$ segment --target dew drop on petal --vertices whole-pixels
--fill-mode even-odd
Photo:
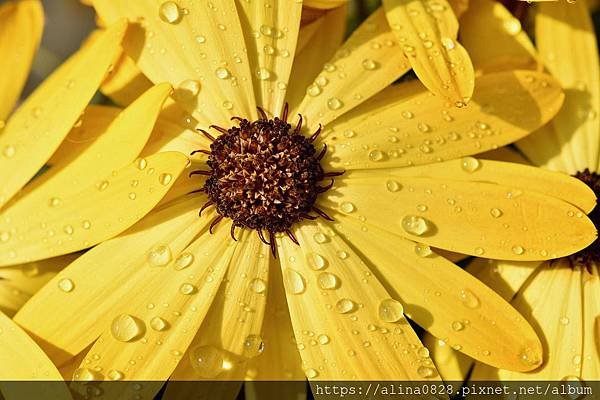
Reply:
[[[416,254],[421,257],[427,257],[431,255],[433,253],[431,249],[428,245],[420,243],[416,243],[414,249]]]
[[[344,314],[353,312],[356,308],[356,303],[353,301],[347,298],[343,298],[338,301],[337,302],[335,306],[337,311],[340,313]]]
[[[99,380],[100,376],[98,374],[91,370],[87,368],[79,368],[74,371],[72,378],[73,381],[85,381],[87,382],[92,381]]]
[[[201,378],[211,379],[217,376],[224,371],[224,364],[226,364],[225,353],[221,350],[213,346],[197,346],[189,352],[191,364],[193,368]]]
[[[260,294],[265,292],[267,288],[267,286],[264,280],[260,278],[256,278],[252,280],[251,280],[249,284],[250,289],[254,292]]]
[[[181,11],[176,3],[172,1],[166,1],[160,5],[159,10],[159,15],[162,21],[172,24],[179,22],[181,15]]]
[[[491,209],[490,210],[490,215],[491,213],[492,217],[497,218],[501,217],[503,214],[502,210],[501,210],[498,208],[493,208]]]
[[[118,381],[123,380],[125,376],[123,372],[122,372],[118,370],[112,369],[108,371],[107,376],[110,380],[114,381]]]
[[[404,310],[402,305],[399,301],[389,298],[381,301],[378,308],[378,316],[382,321],[391,323],[399,321],[402,318]]]
[[[325,259],[320,255],[316,253],[309,252],[306,256],[306,259],[308,264],[311,269],[316,270],[320,270],[325,268],[327,264]]]
[[[111,332],[113,336],[116,340],[124,342],[128,342],[137,339],[143,335],[145,331],[144,323],[140,320],[128,314],[121,314],[115,318],[112,322],[111,327]]]
[[[340,209],[345,213],[351,213],[355,211],[356,209],[355,205],[353,203],[349,202],[342,202],[340,206]]]
[[[168,184],[171,183],[172,179],[173,178],[171,174],[167,173],[162,173],[159,177],[159,182],[164,186],[170,185]]]
[[[523,247],[518,245],[517,245],[512,247],[512,252],[517,255],[522,255],[525,251]]]
[[[427,221],[423,218],[419,216],[411,215],[407,215],[402,219],[401,224],[403,229],[408,233],[415,235],[420,236],[424,234],[429,230]]]
[[[318,372],[314,369],[313,368],[309,368],[305,370],[305,374],[308,379],[312,379],[317,377],[318,376]]]
[[[434,377],[436,374],[435,368],[434,370],[433,368],[426,366],[420,366],[417,368],[417,372],[421,377],[426,378]]]
[[[261,337],[253,334],[254,335],[248,335],[245,339],[243,343],[243,355],[247,358],[253,358],[263,353],[265,346],[263,341]]]
[[[194,259],[194,255],[190,253],[181,253],[176,259],[174,263],[174,269],[177,270],[182,270],[188,267],[193,263]]]
[[[328,100],[327,103],[328,108],[332,110],[338,110],[343,107],[343,103],[339,98],[333,97]]]
[[[167,329],[168,327],[168,322],[164,319],[160,317],[153,317],[150,322],[150,324],[151,328],[157,331],[163,331]]]
[[[287,286],[289,291],[293,294],[302,294],[305,290],[305,281],[300,273],[288,267],[285,271],[285,277],[288,284]]]
[[[479,307],[480,303],[479,299],[471,290],[467,289],[462,289],[460,292],[460,299],[463,304],[464,305],[468,308],[469,308],[473,309]]]
[[[75,286],[72,280],[67,278],[64,278],[59,280],[57,285],[60,290],[67,293],[73,291],[73,290]]]
[[[369,152],[369,159],[376,162],[379,161],[383,160],[384,156],[383,152],[382,152],[379,150],[373,150]]]
[[[328,335],[322,334],[320,335],[319,335],[317,339],[320,344],[323,345],[328,344],[330,341],[330,339]]]
[[[463,323],[459,321],[453,321],[451,325],[453,330],[459,332],[457,331],[462,331],[464,328],[465,327]]]
[[[328,290],[337,289],[340,284],[340,279],[334,274],[326,272],[323,272],[318,275],[317,280],[318,284],[321,289]]]
[[[461,159],[461,168],[465,171],[469,173],[475,172],[478,168],[479,169],[481,164],[480,161],[473,157],[465,157]]]
[[[160,245],[155,247],[149,252],[147,256],[147,260],[150,266],[157,267],[161,267],[167,265],[171,261],[172,257],[171,251],[169,247],[164,245]]]
[[[222,67],[220,67],[215,70],[215,72],[216,76],[220,79],[227,79],[231,77],[230,71],[226,68]]]
[[[180,293],[186,295],[190,295],[196,292],[197,290],[196,286],[192,285],[194,284],[186,283],[184,283],[180,286],[179,291]]]
[[[396,181],[392,180],[388,180],[386,183],[386,187],[388,191],[392,192],[396,192],[400,190],[401,189],[401,185]]]

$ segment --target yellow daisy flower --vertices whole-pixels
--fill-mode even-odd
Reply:
[[[507,150],[490,155],[496,158],[540,166],[540,174],[551,170],[577,177],[598,194],[599,190],[598,164],[600,157],[600,123],[598,116],[600,97],[600,82],[597,40],[585,1],[538,4],[534,19],[537,51],[524,32],[506,32],[500,46],[490,49],[477,45],[467,46],[477,66],[485,70],[489,66],[477,63],[494,52],[508,60],[519,53],[521,65],[535,65],[540,60],[566,90],[566,101],[558,115],[545,127],[517,143],[518,147],[527,158]],[[586,248],[570,256],[542,262],[521,262],[476,259],[467,269],[509,301],[532,323],[542,340],[545,355],[543,365],[530,372],[516,372],[477,363],[470,377],[474,380],[535,380],[600,381],[600,346],[598,331],[600,316],[600,271],[598,265],[598,241]],[[518,23],[502,5],[485,0],[475,6],[461,22],[467,36],[486,26],[497,33],[505,26]],[[464,378],[473,364],[472,360],[454,353],[443,344],[430,337],[427,341],[434,353],[436,362],[445,379],[458,380]],[[599,210],[582,208],[578,213],[588,213],[592,221],[598,225]],[[515,67],[508,62],[495,68]]]
[[[467,156],[508,144],[541,127],[555,115],[563,100],[562,89],[548,74],[516,70],[481,75],[468,106],[428,92],[417,80],[391,86],[411,65],[382,8],[374,13],[342,44],[345,8],[333,9],[300,30],[302,3],[221,2],[217,3],[128,1],[94,1],[100,19],[109,27],[82,50],[97,55],[122,31],[122,17],[131,22],[123,44],[125,52],[102,89],[127,108],[91,106],[52,159],[56,164],[29,189],[29,198],[20,198],[0,213],[0,231],[12,233],[0,254],[0,265],[14,265],[92,248],[63,270],[21,309],[14,319],[40,342],[53,361],[78,379],[176,380],[221,379],[439,379],[429,356],[403,315],[470,355],[497,367],[525,371],[537,367],[543,349],[532,328],[498,295],[439,254],[442,250],[509,260],[540,260],[572,254],[591,243],[597,236],[592,221],[574,214],[594,207],[594,193],[577,179],[512,163],[481,161]],[[441,24],[455,20],[448,6],[429,10]],[[185,162],[173,150],[192,155],[189,172],[205,171],[197,175],[177,177]],[[428,24],[425,34],[441,44],[444,32]],[[132,166],[121,167],[133,152],[141,156]],[[455,322],[470,324],[460,333]],[[169,83],[176,87],[168,101]],[[96,60],[85,68],[96,69]]]

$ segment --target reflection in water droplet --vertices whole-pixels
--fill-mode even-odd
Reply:
[[[159,10],[159,15],[162,21],[172,24],[178,23],[181,17],[181,13],[179,7],[175,2],[171,1],[166,1],[160,5]]]
[[[403,218],[401,222],[403,228],[406,232],[415,235],[420,236],[428,231],[428,226],[427,221],[423,218],[419,216],[412,215],[408,215]]]
[[[169,247],[164,245],[160,245],[155,247],[148,253],[147,258],[148,263],[154,267],[163,266],[167,265],[171,261],[172,257],[171,251]]]
[[[323,272],[318,275],[317,280],[318,284],[321,289],[328,290],[337,289],[339,286],[340,282],[339,278],[335,275],[331,273],[325,272]]]
[[[340,313],[344,314],[349,313],[355,310],[356,308],[356,304],[355,302],[349,299],[345,298],[339,300],[336,304],[336,310]]]
[[[128,342],[140,338],[145,332],[145,327],[143,321],[128,314],[121,314],[115,318],[112,322],[111,327],[111,332],[113,336],[116,340],[124,342]]]
[[[285,275],[288,285],[286,286],[292,294],[300,294],[304,292],[305,288],[305,283],[304,279],[301,274],[290,268],[285,269]]]
[[[248,335],[244,341],[243,346],[243,355],[247,358],[252,358],[257,356],[263,353],[265,348],[264,343],[261,337],[257,335]]]
[[[389,298],[390,299],[385,299],[380,302],[378,310],[378,316],[382,321],[391,323],[399,321],[402,318],[404,310],[402,305],[399,301]]]

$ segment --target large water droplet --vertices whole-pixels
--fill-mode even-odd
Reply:
[[[171,1],[166,1],[160,5],[159,10],[159,15],[162,21],[172,24],[178,23],[181,17],[181,13],[179,7],[175,2]]]
[[[386,187],[388,191],[392,192],[396,192],[400,190],[401,189],[401,185],[396,181],[392,180],[388,180],[386,183]]]
[[[389,298],[390,299],[385,299],[380,302],[378,310],[378,316],[382,321],[391,323],[399,321],[402,318],[404,309],[402,305],[399,301]]]
[[[476,158],[470,157],[466,157],[461,160],[461,168],[465,171],[471,173],[477,170],[480,166],[480,162]]]
[[[59,280],[57,285],[60,290],[64,292],[71,292],[74,288],[75,286],[72,280],[67,278],[64,278]]]
[[[288,285],[288,290],[293,294],[300,294],[304,292],[305,288],[305,283],[304,279],[301,274],[290,268],[285,269],[285,277],[287,281]]]
[[[111,327],[111,333],[115,339],[123,342],[127,342],[132,341],[141,337],[145,332],[145,327],[143,321],[128,314],[121,314],[115,318],[112,322]]]
[[[431,255],[433,253],[431,249],[428,245],[420,243],[416,243],[415,246],[415,252],[418,256],[423,257],[427,257]]]
[[[311,269],[316,270],[320,270],[325,268],[327,264],[325,259],[320,255],[316,253],[309,252],[306,256],[306,259],[308,264]]]
[[[220,79],[226,79],[230,78],[231,75],[228,69],[223,67],[218,67],[215,72],[216,76]]]
[[[325,272],[323,272],[318,275],[317,280],[318,284],[321,289],[328,290],[337,289],[339,286],[340,282],[339,278],[335,275],[331,273]]]
[[[190,253],[181,253],[177,258],[174,263],[174,269],[176,270],[180,270],[184,269],[188,267],[193,263],[194,259],[194,255]]]
[[[149,252],[147,256],[147,260],[150,265],[154,267],[165,266],[171,261],[172,257],[171,251],[169,247],[164,245],[160,245],[155,247]]]
[[[160,317],[155,317],[151,319],[150,324],[151,328],[157,331],[162,331],[167,329],[168,327],[168,322],[164,319]]]
[[[264,352],[264,343],[261,337],[257,335],[248,335],[245,339],[243,345],[243,355],[247,358],[252,358],[258,356]]]
[[[338,300],[335,307],[338,312],[344,314],[352,312],[356,309],[356,303],[353,301],[349,299],[345,298]]]
[[[339,98],[333,97],[328,100],[327,103],[328,108],[332,110],[338,110],[343,107],[343,103]]]
[[[254,278],[256,279],[251,280],[249,284],[250,289],[256,293],[263,293],[266,291],[267,287],[266,282],[262,279],[258,278]]]
[[[197,290],[196,286],[190,283],[184,283],[180,286],[179,291],[180,293],[185,295],[189,295],[194,294]]]
[[[404,230],[408,233],[415,235],[420,236],[427,232],[429,230],[427,221],[423,218],[419,216],[411,215],[407,215],[402,219],[401,223]]]
[[[473,292],[468,289],[462,289],[460,292],[460,299],[463,304],[464,305],[468,308],[472,308],[473,309],[479,307],[480,303],[479,299]]]
[[[114,381],[118,381],[123,380],[125,376],[123,372],[122,372],[118,370],[112,369],[108,371],[107,376],[110,380]]]
[[[213,346],[198,346],[189,351],[191,364],[194,369],[199,375],[200,377],[208,379],[213,378],[217,376],[224,371],[224,363],[226,363],[225,353],[221,350]]]
[[[340,209],[345,213],[351,213],[355,211],[356,209],[355,205],[353,203],[349,202],[342,202],[340,206]]]

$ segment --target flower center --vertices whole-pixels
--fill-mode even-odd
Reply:
[[[597,238],[594,242],[584,249],[570,256],[569,259],[573,262],[589,266],[592,264],[600,262],[600,242]],[[587,168],[583,171],[577,172],[574,176],[583,182],[592,189],[597,198],[600,196],[600,175],[594,172],[590,172]],[[589,218],[594,224],[597,229],[600,228],[600,209],[597,205],[588,216]]]
[[[302,116],[294,128],[287,122],[287,104],[281,118],[269,119],[264,111],[259,108],[260,118],[255,121],[234,117],[238,124],[227,129],[216,126],[209,127],[222,133],[216,138],[204,130],[200,130],[212,141],[210,151],[198,150],[191,154],[201,152],[207,154],[209,171],[195,170],[190,175],[200,174],[208,177],[202,190],[208,195],[208,202],[201,208],[200,213],[209,206],[215,206],[218,215],[210,224],[210,232],[224,217],[232,220],[231,236],[235,240],[235,227],[241,227],[256,230],[261,240],[270,246],[274,257],[276,248],[274,237],[275,233],[284,232],[294,243],[298,242],[291,230],[292,225],[304,219],[315,219],[319,217],[332,220],[328,215],[314,205],[319,194],[328,190],[333,186],[333,179],[324,187],[318,182],[343,174],[338,172],[323,172],[320,162],[327,150],[326,144],[318,154],[312,143],[320,133],[321,127],[308,138],[301,134]]]

